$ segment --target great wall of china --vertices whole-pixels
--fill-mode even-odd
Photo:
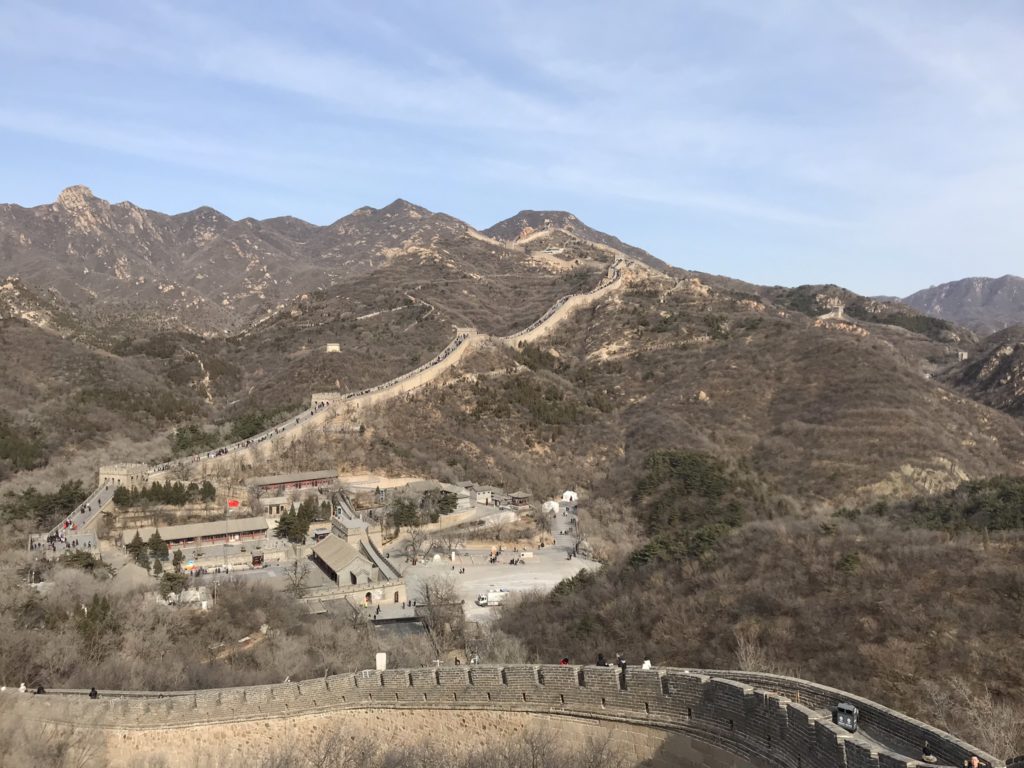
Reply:
[[[458,328],[454,339],[430,361],[391,380],[367,389],[348,393],[334,392],[312,393],[310,409],[248,439],[205,453],[180,459],[152,468],[148,473],[148,482],[167,480],[178,468],[214,467],[228,460],[269,454],[344,414],[350,415],[361,409],[379,404],[419,389],[433,382],[460,363],[470,351],[486,341],[492,341],[514,347],[524,343],[532,342],[548,334],[577,309],[593,303],[619,287],[622,283],[624,262],[618,260],[608,271],[600,283],[591,290],[562,297],[540,318],[527,328],[504,337],[492,337],[470,328]]]
[[[384,730],[411,723],[414,712],[431,714],[422,720],[420,737],[435,734],[443,722],[447,738],[456,741],[475,727],[464,711],[506,717],[486,720],[490,728],[502,729],[520,715],[570,733],[598,726],[634,758],[665,765],[711,768],[908,768],[923,765],[915,757],[926,740],[940,765],[959,766],[974,753],[993,768],[1020,768],[1019,760],[1006,762],[980,751],[949,734],[867,700],[828,687],[788,677],[734,671],[563,666],[559,665],[465,666],[356,672],[299,682],[241,688],[155,693],[102,692],[94,701],[82,691],[53,691],[40,696],[7,691],[2,698],[10,713],[36,722],[84,727],[107,735],[108,743],[129,743],[144,752],[165,748],[183,756],[182,743],[203,743],[206,735],[244,734],[239,749],[258,749],[281,729],[305,724],[308,729],[362,727],[369,712]],[[860,729],[854,734],[831,722],[831,708],[841,702],[851,702],[860,709]]]
[[[110,464],[100,468],[98,488],[68,517],[69,525],[81,530],[91,526],[111,500],[117,485],[135,486],[175,478],[182,472],[191,475],[211,470],[235,460],[267,455],[338,418],[403,395],[428,385],[456,365],[475,347],[488,340],[515,347],[523,343],[532,342],[546,335],[576,310],[593,303],[621,286],[626,259],[622,257],[609,267],[604,278],[591,290],[562,297],[540,318],[527,328],[504,337],[492,337],[470,328],[457,329],[455,338],[430,361],[391,380],[367,389],[348,393],[324,392],[312,394],[310,408],[250,438],[200,454],[184,457],[152,467],[141,463]],[[41,537],[59,532],[62,523]]]
[[[973,753],[994,768],[1024,768],[1024,757],[1004,762],[928,725],[854,695],[799,679],[748,672],[536,665],[532,666],[464,666],[343,674],[296,683],[211,690],[154,692],[103,692],[98,700],[90,700],[83,691],[53,691],[42,697],[9,692],[0,695],[8,711],[32,721],[85,727],[108,735],[108,746],[123,750],[126,744],[142,751],[165,748],[169,766],[193,764],[180,748],[185,733],[192,733],[196,744],[249,727],[241,742],[251,749],[265,747],[278,723],[291,733],[354,725],[386,736],[411,729],[421,736],[436,735],[439,726],[454,738],[476,731],[479,725],[457,713],[471,711],[492,729],[520,729],[540,722],[573,740],[604,732],[637,761],[650,760],[652,764],[712,768],[903,768],[926,765],[915,758],[926,740],[941,765],[959,766]],[[514,347],[546,336],[570,314],[621,287],[626,258],[620,257],[599,285],[590,291],[563,297],[531,326],[503,338],[459,328],[453,341],[429,363],[370,389],[349,393],[315,393],[309,410],[248,440],[155,467],[138,463],[101,467],[99,488],[70,518],[83,528],[95,520],[121,477],[150,482],[281,447],[336,418],[424,387],[460,362],[470,350],[488,339]],[[831,722],[830,711],[839,702],[851,702],[860,709],[862,730],[852,734]]]
[[[480,333],[472,328],[457,328],[455,338],[427,363],[371,388],[345,393],[336,391],[312,393],[310,408],[250,438],[202,453],[180,458],[154,466],[129,461],[99,467],[97,488],[66,518],[68,527],[76,531],[89,530],[99,518],[101,512],[112,504],[113,495],[118,485],[133,488],[156,482],[201,476],[229,467],[232,462],[251,462],[261,457],[266,457],[332,422],[353,420],[359,410],[376,405],[412,392],[433,382],[460,363],[473,349],[488,341],[515,348],[526,343],[533,343],[547,335],[576,311],[594,303],[622,286],[627,268],[650,272],[651,268],[605,245],[592,243],[594,247],[611,255],[615,260],[597,286],[587,291],[561,297],[539,318],[529,326],[506,336],[495,337]],[[46,533],[30,536],[30,544],[41,546],[48,536],[59,534],[64,525],[63,521]]]

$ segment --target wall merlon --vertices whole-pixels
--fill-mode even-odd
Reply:
[[[583,674],[584,686],[588,689],[607,694],[618,693],[621,689],[621,670],[617,667],[586,667]]]
[[[539,678],[545,688],[551,688],[560,690],[577,692],[580,688],[579,672],[580,668],[576,666],[542,665],[539,669]]]
[[[419,689],[426,688],[436,688],[438,684],[437,670],[432,668],[425,668],[423,669],[413,669],[410,673],[410,677],[412,686]]]
[[[518,690],[523,689],[533,689],[539,685],[538,674],[538,667],[534,666],[515,666],[504,668],[504,672],[505,682],[508,687]]]
[[[644,694],[650,696],[659,696],[663,695],[663,679],[666,674],[658,670],[645,670],[628,668],[626,672],[626,688],[631,691]]]
[[[455,667],[442,667],[437,670],[438,680],[438,685],[445,687],[465,688],[470,685],[468,670],[468,666],[460,665]]]
[[[365,670],[355,675],[355,684],[358,689],[378,689],[383,687],[381,673],[375,670]]]
[[[499,686],[503,684],[501,672],[503,670],[499,667],[472,666],[469,672],[472,685],[477,686],[484,686],[492,688]]]
[[[409,670],[384,670],[381,675],[384,688],[410,688],[412,684]]]

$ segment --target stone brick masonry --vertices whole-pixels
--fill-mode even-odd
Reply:
[[[741,672],[668,669],[649,670],[547,665],[521,666],[467,666],[360,672],[295,683],[229,689],[158,693],[101,692],[99,700],[90,700],[79,692],[53,692],[44,696],[5,693],[13,712],[31,719],[121,731],[162,730],[293,718],[349,710],[472,710],[525,713],[636,726],[679,733],[737,759],[727,765],[745,764],[778,768],[892,768],[921,765],[917,761],[889,751],[861,733],[851,734],[833,725],[828,713],[836,701],[851,701],[859,707],[864,731],[913,756],[926,738],[942,764],[958,765],[973,752],[996,768],[1007,765],[945,733],[869,701],[827,687],[792,678]],[[700,765],[719,766],[727,763],[703,755]]]

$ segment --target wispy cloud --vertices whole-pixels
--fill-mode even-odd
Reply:
[[[331,216],[330,188],[348,200],[370,195],[423,196],[466,218],[501,208],[494,198],[545,199],[561,207],[591,209],[652,250],[678,242],[681,216],[723,270],[744,276],[746,254],[770,240],[794,247],[793,264],[818,263],[838,281],[864,279],[872,252],[890,281],[918,279],[903,263],[924,263],[929,253],[969,251],[973,228],[986,227],[985,247],[994,259],[1008,259],[1019,232],[1003,202],[1022,191],[1009,169],[1024,165],[1024,71],[1019,50],[1024,14],[1010,2],[966,7],[944,0],[911,3],[706,0],[681,5],[663,0],[639,0],[627,9],[614,2],[475,4],[461,1],[374,7],[301,0],[289,8],[158,0],[100,6],[11,0],[0,6],[0,66],[18,76],[0,81],[0,127],[15,148],[21,136],[132,159],[120,171],[126,178],[146,172],[139,162],[160,163],[157,175],[195,169],[218,176],[244,200],[285,186],[299,216]],[[848,271],[849,252],[861,253],[856,270]],[[10,169],[4,189],[17,190]]]

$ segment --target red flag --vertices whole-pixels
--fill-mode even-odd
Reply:
[[[231,508],[236,508],[240,506],[240,502],[236,499],[229,499],[227,502],[227,506]]]

